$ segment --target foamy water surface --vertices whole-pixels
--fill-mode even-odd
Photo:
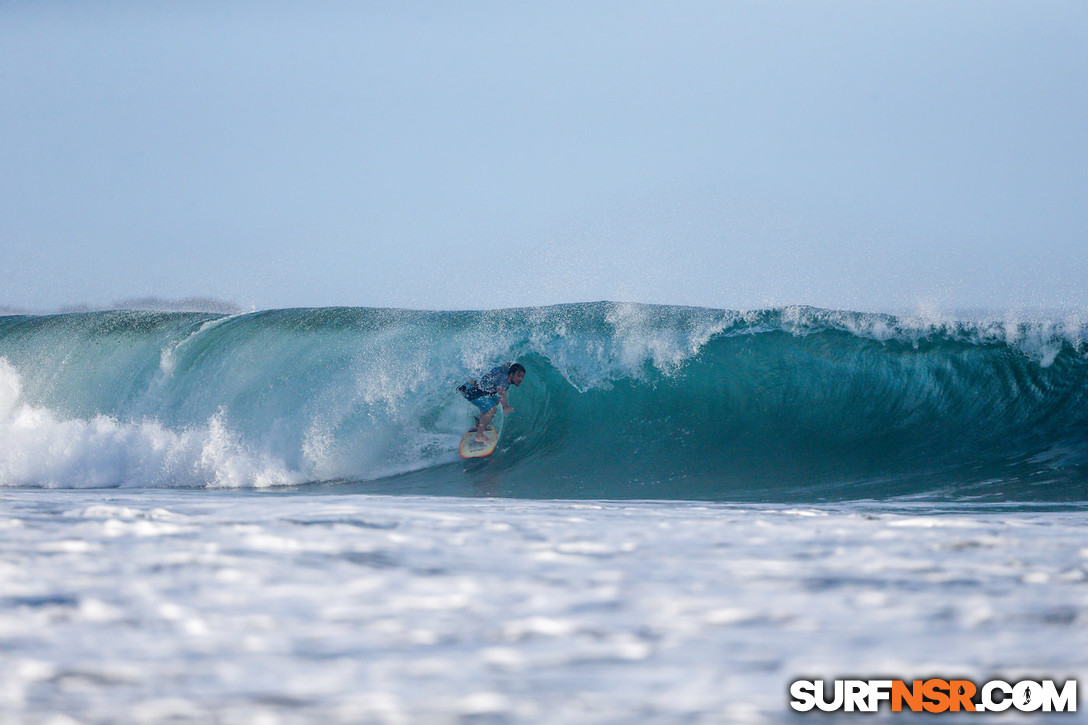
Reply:
[[[800,677],[956,675],[982,681],[995,677],[1083,677],[1088,669],[1088,555],[1083,508],[860,503],[808,506],[644,502],[550,501],[189,490],[61,491],[7,489],[0,499],[0,722],[444,723],[477,722],[586,723],[774,723],[788,717],[788,683]],[[1050,715],[1050,719],[1074,723],[1080,715]]]

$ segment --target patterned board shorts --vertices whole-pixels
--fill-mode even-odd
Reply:
[[[499,403],[497,396],[484,396],[468,401],[479,408],[482,413],[485,413]]]
[[[499,403],[499,399],[497,395],[487,395],[473,385],[466,384],[459,387],[458,390],[461,394],[481,411],[481,413],[485,413]]]

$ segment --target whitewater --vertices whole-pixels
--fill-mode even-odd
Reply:
[[[796,306],[749,311],[603,302],[485,311],[444,312],[364,308],[266,310],[243,314],[118,311],[0,317],[0,722],[619,722],[770,723],[791,719],[787,685],[795,679],[857,677],[1084,678],[1088,640],[1088,317],[1080,313],[977,316],[900,316]],[[462,462],[456,448],[474,410],[455,388],[495,364],[516,360],[527,368],[492,458]],[[994,720],[1083,722],[1082,714],[1009,714]],[[911,722],[910,714],[886,712],[876,718]]]

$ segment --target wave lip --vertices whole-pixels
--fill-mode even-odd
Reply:
[[[1084,501],[1088,476],[1088,329],[1081,318],[931,320],[800,307],[744,311],[602,302],[480,312],[440,312],[347,308],[277,310],[240,314],[113,311],[44,316],[0,316],[0,485],[67,487],[98,486],[261,487],[323,481],[354,481],[360,489],[542,497],[751,499],[782,500],[930,495],[991,500]],[[453,390],[464,380],[498,361],[518,359],[530,370],[524,384],[510,394],[513,407],[499,450],[487,463],[459,461],[455,449],[472,410]]]

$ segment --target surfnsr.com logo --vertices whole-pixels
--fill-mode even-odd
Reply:
[[[1077,712],[1077,680],[1069,679],[1060,686],[1053,680],[1027,680],[1011,683],[1000,680],[991,680],[979,686],[969,680],[947,680],[934,678],[909,682],[901,680],[858,679],[836,680],[828,688],[823,680],[797,680],[790,685],[791,706],[795,711],[808,712],[815,708],[827,712],[877,712],[883,703],[888,703],[892,712],[1001,712],[1012,708],[1021,712]]]

